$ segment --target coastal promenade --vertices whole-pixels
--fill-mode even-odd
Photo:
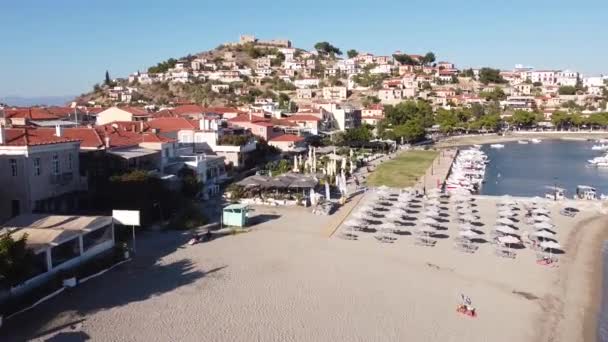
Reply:
[[[414,187],[420,191],[424,191],[425,187],[427,191],[434,188],[440,187],[447,178],[449,174],[452,164],[459,150],[455,149],[446,149],[444,150],[440,150],[439,154],[425,173],[418,181]]]

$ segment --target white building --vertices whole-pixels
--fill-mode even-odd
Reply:
[[[319,79],[317,78],[308,78],[306,79],[299,79],[294,81],[294,85],[298,88],[318,88],[319,84]]]

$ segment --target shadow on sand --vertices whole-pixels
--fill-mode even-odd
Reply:
[[[249,226],[253,226],[261,224],[269,221],[278,219],[282,216],[274,214],[261,214],[252,217],[249,219],[248,224]]]
[[[72,289],[67,290],[62,294],[26,312],[6,321],[0,332],[0,341],[23,341],[35,338],[51,338],[45,341],[84,341],[86,334],[77,332],[61,332],[52,337],[54,332],[79,324],[87,319],[87,316],[98,311],[123,306],[159,295],[193,283],[200,279],[220,271],[228,266],[219,267],[203,271],[197,268],[190,260],[184,259],[167,264],[159,264],[159,260],[184,245],[189,238],[188,233],[170,231],[168,232],[143,232],[138,238],[138,252],[132,261],[121,265],[101,276]]]

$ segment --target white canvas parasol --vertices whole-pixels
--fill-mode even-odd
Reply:
[[[363,222],[360,220],[355,219],[352,219],[348,220],[344,223],[346,226],[353,227],[359,227],[363,225]]]
[[[497,224],[498,223],[506,225],[510,225],[513,224],[513,221],[509,220],[511,219],[505,218],[500,218],[497,220]]]
[[[547,222],[551,221],[551,218],[546,216],[542,216],[543,215],[539,216],[535,216],[534,218],[534,221],[539,222]]]
[[[536,231],[532,233],[532,235],[545,238],[552,238],[554,234],[551,233],[545,230],[539,230],[541,231]]]
[[[461,220],[468,221],[475,221],[480,218],[479,217],[471,214],[465,214],[460,217]]]
[[[545,242],[541,242],[540,246],[545,249],[561,249],[561,245],[559,243],[552,241],[543,241]]]
[[[459,232],[459,235],[463,237],[470,238],[477,236],[478,234],[471,230],[464,230]]]
[[[543,222],[536,222],[533,226],[539,229],[550,229],[555,227],[550,223],[545,221]]]
[[[428,218],[424,218],[421,222],[425,224],[437,224],[438,222],[438,221],[430,217],[426,217]]]
[[[514,234],[518,232],[514,229],[510,227],[504,226],[498,226],[494,228],[496,229],[495,230],[502,233],[507,234]]]
[[[463,223],[459,225],[458,228],[462,230],[470,230],[474,228],[471,224],[467,223]]]
[[[511,236],[504,236],[498,238],[499,242],[503,243],[504,244],[515,244],[520,243],[520,240],[518,238]]]

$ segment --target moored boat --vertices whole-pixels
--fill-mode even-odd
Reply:
[[[505,147],[503,144],[491,144],[490,147],[496,149],[501,149]]]

